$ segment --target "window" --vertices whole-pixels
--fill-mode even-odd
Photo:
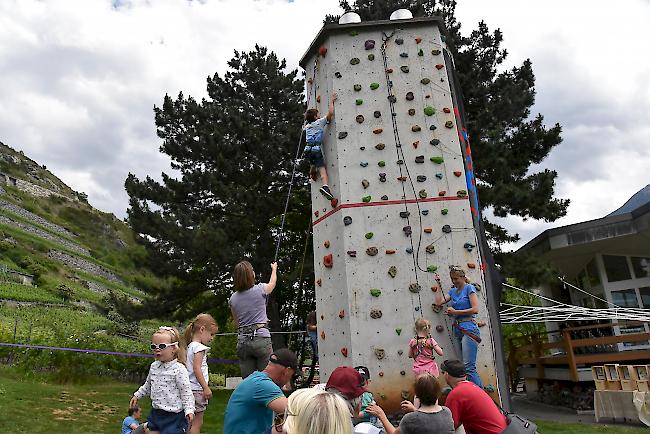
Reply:
[[[595,259],[593,259],[586,265],[586,270],[588,274],[589,281],[592,288],[600,284],[601,284],[600,277]]]
[[[650,308],[650,287],[643,287],[638,289],[641,297],[642,303],[644,308]]]
[[[612,298],[612,302],[617,305],[623,307],[639,307],[635,289],[626,289],[628,290],[614,291],[611,294]]]
[[[638,257],[632,257],[631,259],[634,272],[636,278],[650,277],[650,258]]]
[[[631,279],[632,278],[630,272],[627,262],[626,256],[619,256],[603,255],[603,259],[605,267],[607,278],[609,282],[613,282]]]

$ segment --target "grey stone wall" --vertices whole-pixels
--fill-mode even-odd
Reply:
[[[110,271],[96,264],[60,251],[54,250],[50,250],[48,253],[48,257],[59,261],[71,268],[80,270],[87,273],[102,277],[118,284],[124,285],[125,283],[122,279]]]
[[[45,219],[37,215],[18,206],[4,200],[0,199],[0,208],[5,209],[14,213],[22,217],[48,228],[53,231],[69,237],[75,237],[77,236],[68,230]]]
[[[0,215],[0,223],[6,224],[15,227],[44,239],[54,242],[78,253],[86,255],[90,255],[89,250],[83,247],[78,244],[57,236],[31,225],[18,221],[12,219],[2,215]]]

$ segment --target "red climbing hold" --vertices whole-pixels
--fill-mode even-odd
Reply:
[[[392,74],[393,70],[392,68],[388,68],[387,70],[386,68],[386,73],[390,74],[391,72]]]
[[[345,357],[349,356],[348,355],[348,351],[346,347],[342,347],[344,348],[341,348],[341,354]]]
[[[320,278],[316,280],[316,284],[320,287],[322,285],[322,281]]]
[[[325,57],[327,53],[328,49],[326,47],[322,46],[319,49],[319,54],[323,57]]]
[[[468,262],[467,265],[467,267],[471,269],[475,269],[476,268],[476,264],[472,262]]]
[[[432,286],[431,288],[432,292],[435,292],[433,293],[437,292],[438,288],[437,286]]]
[[[432,233],[432,228],[425,228],[422,230],[426,233]]]
[[[383,129],[381,128],[376,128],[378,129],[374,129],[373,132],[375,134],[379,134],[383,132]]]
[[[317,209],[314,213],[315,217],[319,217],[319,212]]]
[[[435,68],[436,66],[436,70],[437,69],[439,70],[443,68],[445,66],[442,64],[436,64]]]
[[[439,191],[438,196],[442,197],[446,195],[446,191],[442,190],[444,191]]]
[[[396,252],[396,251],[392,249],[387,249],[385,252],[385,254],[389,255],[397,253]]]
[[[416,44],[417,44],[421,43],[422,39],[423,38],[417,37],[415,38]]]
[[[324,247],[327,248],[331,247],[330,246],[330,241],[328,240],[327,239],[324,243]]]
[[[405,182],[407,179],[407,177],[405,176],[401,176],[397,178],[398,181]]]
[[[384,375],[384,372],[382,371],[381,371],[377,374],[381,377],[385,376]]]
[[[331,199],[330,203],[332,208],[336,208],[336,207],[338,204],[338,199],[336,198],[332,198],[334,199]]]
[[[462,174],[462,172],[460,171],[455,171],[453,172],[456,177],[460,177]]]
[[[325,339],[325,332],[323,331],[321,331],[320,335],[323,340]],[[321,314],[321,319],[323,319],[323,317]]]
[[[446,107],[444,107],[443,110],[443,112],[448,114],[452,112],[451,111],[450,108]]]
[[[345,312],[342,308],[342,310],[340,310],[339,315],[338,313],[339,318],[343,319],[345,316]]]
[[[418,146],[420,142],[420,141],[415,141],[417,142],[413,142],[413,146],[416,150]]]
[[[331,268],[333,265],[333,258],[332,254],[330,254],[323,257],[323,265],[327,268]]]

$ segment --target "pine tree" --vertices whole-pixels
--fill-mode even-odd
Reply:
[[[507,51],[501,47],[503,36],[499,29],[491,32],[483,20],[467,38],[460,33],[461,26],[455,17],[456,0],[357,0],[352,4],[347,0],[340,0],[342,10],[358,12],[363,21],[386,20],[394,10],[402,8],[411,10],[414,16],[441,16],[444,20],[447,32],[446,43],[454,58],[464,103],[480,202],[483,210],[490,208],[497,217],[516,215],[520,217],[553,221],[565,215],[570,200],[554,198],[554,190],[557,171],[547,169],[530,174],[531,165],[540,163],[561,140],[561,128],[559,124],[547,128],[541,114],[531,117],[531,108],[535,100],[535,78],[530,60],[524,61],[522,65],[502,72],[497,71],[507,57]],[[504,227],[484,219],[488,237],[494,250],[499,254],[501,243],[519,240],[518,234],[510,234]],[[339,17],[327,16],[326,21],[335,22]]]
[[[151,316],[174,316],[180,319],[212,306],[222,324],[229,316],[226,299],[231,295],[231,270],[239,260],[248,259],[257,271],[257,281],[268,279],[275,252],[276,237],[289,183],[304,110],[303,81],[296,70],[286,73],[286,63],[257,45],[253,52],[235,53],[223,78],[217,74],[207,79],[207,98],[199,102],[180,93],[177,99],[165,96],[162,106],[154,108],[158,137],[163,140],[159,151],[169,156],[178,176],[162,173],[162,183],[148,177],[142,181],[130,173],[125,183],[130,198],[128,214],[129,223],[151,253],[151,267],[169,278],[170,284],[167,288],[153,288],[155,299],[141,310]],[[306,175],[299,171],[285,229],[286,238],[280,256],[279,271],[296,270],[295,258],[302,257],[305,232],[309,225],[310,209]],[[277,328],[282,317],[285,323],[291,320],[295,307],[287,301],[296,298],[295,275],[285,276],[279,280],[269,311]],[[311,268],[311,248],[306,263]]]

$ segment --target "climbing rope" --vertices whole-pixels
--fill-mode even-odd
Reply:
[[[302,128],[293,162],[292,172],[284,208],[282,215],[279,233],[278,233],[274,258],[274,262],[277,262],[282,238],[284,231],[284,227],[286,220],[286,216],[290,201],[298,162],[301,156],[301,152],[303,139]],[[318,57],[315,61],[311,83],[312,88],[315,88],[315,79],[318,62]],[[311,101],[312,92],[310,91],[307,96],[306,104],[308,108]]]

